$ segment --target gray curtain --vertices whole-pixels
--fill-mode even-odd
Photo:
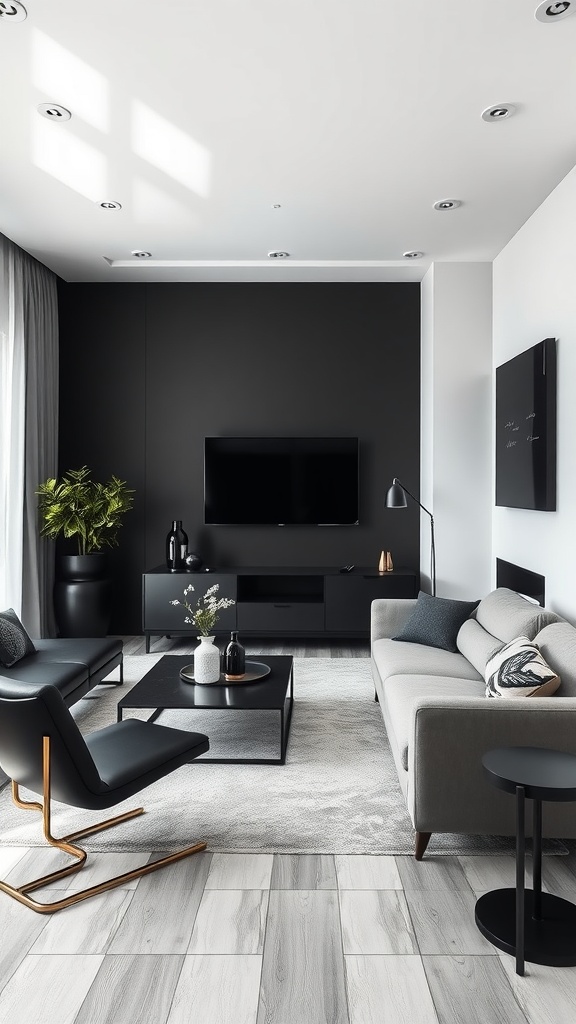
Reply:
[[[38,637],[54,636],[55,632],[52,595],[54,579],[54,543],[39,537],[36,488],[44,479],[57,476],[58,452],[58,381],[59,373],[57,276],[22,250],[15,246],[15,271],[21,285],[23,302],[26,379],[24,496],[23,529],[22,619],[31,635]]]

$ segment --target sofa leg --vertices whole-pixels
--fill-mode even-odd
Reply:
[[[120,662],[119,671],[119,685],[123,685],[124,680],[123,665],[123,658],[122,656],[122,661]]]
[[[379,698],[376,690],[374,696],[374,701],[378,703],[379,703]]]
[[[418,861],[422,860],[432,834],[428,832],[416,832],[415,834],[415,859]]]

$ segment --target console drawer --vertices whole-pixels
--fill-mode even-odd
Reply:
[[[298,632],[320,632],[324,630],[324,604],[319,602],[284,602],[280,601],[276,603],[268,602],[240,602],[237,606],[237,622],[239,630],[259,631]]]

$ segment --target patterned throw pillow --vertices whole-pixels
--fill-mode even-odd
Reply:
[[[10,667],[23,658],[36,650],[33,643],[13,608],[0,612],[0,664],[6,667]]]
[[[536,696],[546,697],[554,694],[560,685],[561,679],[546,662],[541,654],[537,645],[523,635],[506,644],[490,657],[485,666],[486,697],[501,697],[508,698]]]
[[[456,639],[461,626],[478,605],[478,601],[471,602],[434,597],[420,591],[413,613],[400,632],[391,639],[398,641],[412,642],[453,652],[457,652]]]

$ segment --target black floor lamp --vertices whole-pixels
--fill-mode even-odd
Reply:
[[[431,538],[431,558],[430,565],[431,571],[432,593],[436,597],[436,580],[435,547],[434,518],[431,512],[395,477],[392,484],[387,493],[386,500],[386,507],[391,508],[403,508],[407,507],[406,494],[420,506],[420,508],[430,516]]]

